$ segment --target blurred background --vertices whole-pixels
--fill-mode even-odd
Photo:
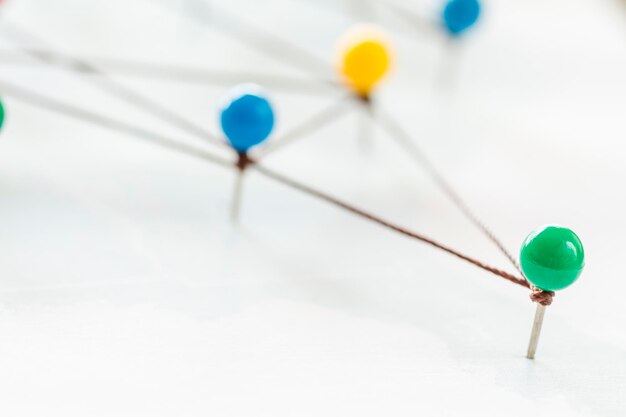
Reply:
[[[617,0],[483,1],[477,24],[453,38],[440,23],[444,1],[166,0],[5,0],[0,11],[0,95],[7,115],[0,133],[0,412],[12,416],[58,415],[69,416],[250,416],[509,415],[623,416],[626,409],[626,308],[622,300],[626,284],[620,269],[623,252],[626,164],[626,3]],[[465,199],[473,210],[516,255],[525,236],[539,225],[557,223],[575,229],[585,245],[588,266],[578,282],[558,295],[548,309],[536,361],[524,359],[534,312],[528,291],[415,241],[410,240],[250,172],[246,177],[239,224],[231,224],[229,212],[236,172],[55,111],[61,104],[127,123],[232,160],[234,152],[208,144],[199,131],[221,136],[218,115],[221,98],[238,82],[263,84],[276,110],[276,128],[269,143],[332,107],[346,95],[335,69],[337,41],[353,24],[371,22],[385,30],[393,47],[394,68],[374,95],[375,108],[394,117]],[[455,207],[430,178],[383,130],[365,120],[358,103],[348,102],[345,114],[268,157],[264,165],[511,272],[506,259]],[[140,107],[124,93],[129,91],[187,121],[186,127]],[[364,126],[372,140],[363,144]]]

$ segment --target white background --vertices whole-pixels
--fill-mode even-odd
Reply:
[[[387,28],[395,49],[395,70],[377,94],[377,104],[396,116],[485,221],[515,253],[529,231],[548,222],[573,227],[585,244],[588,266],[578,283],[558,294],[547,315],[536,361],[524,357],[534,310],[527,291],[438,251],[359,219],[252,173],[246,179],[241,225],[231,225],[228,212],[235,172],[166,151],[124,135],[45,111],[2,93],[7,116],[0,138],[0,414],[7,416],[529,416],[623,416],[626,411],[626,316],[624,266],[626,150],[626,7],[622,1],[520,0],[486,2],[479,26],[460,42],[454,56],[441,33],[411,27],[381,4],[369,10],[349,2],[291,0],[215,2],[214,10],[196,1],[13,0],[4,3],[1,20],[20,24],[64,52],[77,55],[312,78],[311,74],[246,46],[211,28],[206,21],[224,9],[326,59],[329,72],[313,75],[331,78],[335,41],[345,29],[365,16]],[[508,263],[382,131],[376,131],[372,145],[364,150],[356,135],[361,118],[356,112],[267,158],[266,165],[506,269]],[[28,60],[12,61],[0,59],[0,80],[146,127],[190,144],[205,143],[101,91],[85,77]],[[228,85],[186,84],[118,74],[116,78],[217,134],[217,108]],[[314,96],[270,90],[277,114],[277,137],[333,103],[343,93],[322,89]],[[0,33],[3,53],[27,44],[9,34],[2,22]],[[436,7],[416,1],[407,5],[417,12],[436,15]]]

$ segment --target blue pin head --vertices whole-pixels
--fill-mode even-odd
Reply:
[[[253,84],[245,84],[234,87],[222,101],[220,119],[222,129],[231,146],[238,152],[246,153],[250,148],[263,142],[271,133],[274,123],[274,114],[271,105],[263,91],[260,87]]]
[[[449,34],[453,36],[458,36],[463,32],[475,24],[480,14],[480,5],[478,0],[449,0],[443,10],[443,23]]]

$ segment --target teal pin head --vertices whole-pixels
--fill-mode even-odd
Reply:
[[[4,106],[2,100],[0,100],[0,129],[1,129],[4,123],[5,115],[5,111]]]

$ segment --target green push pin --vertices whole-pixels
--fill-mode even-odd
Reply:
[[[577,280],[584,268],[584,250],[581,242],[577,235],[571,230],[560,226],[550,225],[535,229],[525,240],[520,251],[520,263],[524,274],[530,283],[544,294],[549,293],[551,299],[552,292],[566,288]],[[527,354],[527,358],[534,359],[546,307],[550,302],[534,300],[538,302]]]
[[[4,122],[5,116],[5,112],[3,104],[1,100],[0,101],[0,127],[1,129]]]

